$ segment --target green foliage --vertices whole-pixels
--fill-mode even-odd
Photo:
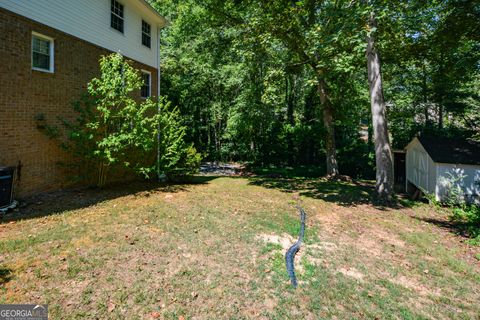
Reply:
[[[191,144],[185,142],[185,137],[186,127],[182,124],[182,120],[179,112],[177,108],[171,108],[171,103],[162,99],[159,110],[159,120],[157,124],[160,128],[159,143],[160,160],[158,164],[160,170],[170,177],[174,177],[196,172],[198,170],[202,157]]]
[[[182,124],[178,111],[170,107],[170,103],[162,99],[158,102],[148,99],[139,104],[133,95],[143,86],[140,74],[119,53],[101,57],[100,64],[101,77],[92,79],[88,85],[88,91],[80,100],[73,103],[74,110],[78,116],[75,121],[62,120],[65,136],[60,146],[73,155],[74,162],[66,164],[77,173],[76,178],[80,180],[86,180],[99,186],[105,186],[107,178],[130,172],[148,179],[159,171],[168,174],[174,171],[186,174],[198,167],[200,157],[196,150],[184,141],[185,128]],[[45,132],[52,137],[61,137],[58,128],[52,127]],[[156,161],[156,150],[160,155],[159,161]]]
[[[186,119],[188,140],[192,142],[212,160],[234,160],[254,162],[259,164],[294,165],[314,165],[324,167],[324,131],[320,103],[316,87],[317,79],[310,64],[298,52],[292,51],[288,43],[270,28],[274,22],[263,19],[269,7],[252,3],[182,1],[153,1],[153,5],[172,22],[162,35],[163,47],[163,63],[162,90],[178,107]],[[368,102],[363,94],[359,100],[356,91],[363,86],[350,85],[349,77],[365,58],[362,50],[351,53],[341,33],[333,25],[328,30],[339,33],[334,40],[329,40],[328,58],[334,69],[328,77],[339,81],[331,87],[342,88],[341,83],[349,83],[347,87],[332,94],[331,98],[338,107],[339,118],[346,119],[356,127],[368,108]],[[309,25],[309,39],[314,39],[319,32],[317,26]],[[351,110],[348,116],[342,117],[342,109]],[[357,44],[362,48],[363,36],[359,35]],[[342,42],[342,50],[334,49],[335,44]],[[340,146],[350,145],[350,141],[342,140]],[[328,13],[323,11],[320,19],[327,19]],[[308,9],[304,8],[294,14],[301,15]],[[293,16],[289,22],[296,26]],[[329,14],[336,9],[331,5]],[[274,10],[287,10],[283,6]],[[275,12],[275,20],[281,16]]]
[[[472,204],[471,205],[463,204],[461,206],[453,208],[451,218],[455,222],[460,223],[471,239],[468,240],[469,243],[473,245],[480,245],[480,206]]]
[[[440,131],[444,134],[458,134],[469,137],[474,136],[480,130],[478,114],[479,98],[478,94],[479,74],[478,64],[480,60],[478,36],[474,35],[475,24],[471,23],[472,19],[479,17],[480,9],[470,1],[456,0],[439,1],[411,3],[405,2],[399,14],[385,17],[386,26],[381,30],[382,39],[387,45],[384,52],[387,63],[385,70],[388,81],[387,95],[392,97],[392,106],[389,111],[391,128],[395,147],[402,148],[410,141],[411,137],[421,131]],[[394,25],[400,34],[391,33]],[[405,33],[407,37],[397,38]]]
[[[471,238],[467,242],[473,245],[480,245],[480,205],[473,203],[469,203],[465,197],[464,192],[459,183],[466,177],[461,174],[454,175],[450,174],[450,176],[442,181],[443,184],[447,190],[447,192],[442,203],[437,202],[434,195],[424,192],[431,203],[438,207],[445,206],[450,210],[450,219],[456,224]]]
[[[211,160],[232,160],[253,162],[259,165],[295,166],[306,165],[324,167],[326,131],[322,119],[322,106],[317,89],[319,79],[325,80],[334,114],[338,160],[341,172],[358,177],[371,177],[374,170],[372,135],[359,140],[359,131],[369,127],[370,110],[365,55],[365,37],[368,32],[375,32],[382,59],[382,69],[389,127],[394,149],[403,149],[419,131],[440,132],[444,134],[480,138],[480,99],[479,44],[477,22],[480,9],[471,1],[458,0],[436,1],[390,1],[380,0],[364,2],[311,1],[161,0],[151,0],[152,5],[169,19],[171,25],[162,32],[162,90],[179,109],[187,124],[186,138]],[[370,31],[364,26],[371,11],[376,13],[379,27]]]

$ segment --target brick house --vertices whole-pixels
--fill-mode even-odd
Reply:
[[[145,84],[138,96],[159,96],[160,63],[159,40],[159,30],[166,25],[166,20],[161,16],[144,0],[0,0],[0,166],[18,166],[20,173],[17,183],[17,194],[24,195],[61,188],[69,184],[64,170],[58,164],[59,160],[68,159],[68,155],[63,152],[53,140],[37,129],[38,118],[42,115],[50,121],[57,121],[58,117],[74,119],[71,102],[79,98],[89,80],[99,75],[99,57],[114,52],[120,52],[132,62],[135,68],[141,70]]]

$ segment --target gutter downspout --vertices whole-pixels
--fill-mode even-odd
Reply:
[[[160,32],[161,28],[157,27],[157,112],[159,116],[160,114],[160,105],[161,101],[160,97],[161,93],[161,87],[160,83],[161,79],[161,70],[160,41]],[[160,132],[160,122],[157,127],[157,177],[159,182],[163,181],[165,177],[165,175],[161,172],[160,167],[160,137],[161,139]]]

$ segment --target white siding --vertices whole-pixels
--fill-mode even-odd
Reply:
[[[110,0],[0,0],[0,7],[4,8],[18,14],[89,42],[115,52],[120,52],[127,57],[153,67],[157,68],[157,28],[161,23],[156,15],[138,0],[119,0],[124,6],[124,34],[110,27]],[[152,33],[151,50],[141,44],[141,23],[142,19],[151,24]]]
[[[437,163],[437,191],[436,189],[437,200],[444,200],[450,188],[457,188],[462,191],[465,196],[470,200],[480,201],[480,166],[447,164]]]
[[[416,137],[407,147],[406,162],[406,180],[418,187],[430,193],[435,193],[436,178],[435,174],[436,170],[435,164]]]

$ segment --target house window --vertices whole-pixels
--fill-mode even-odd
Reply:
[[[54,41],[52,38],[33,32],[32,35],[32,69],[40,71],[49,72],[54,73]]]
[[[143,84],[141,88],[141,97],[143,98],[147,98],[151,96],[151,73],[147,71],[143,70],[142,71],[142,76]]]
[[[124,7],[122,4],[115,0],[111,0],[111,27],[123,33],[124,31]]]
[[[151,25],[146,22],[142,20],[142,44],[147,47],[150,48],[151,48]]]

